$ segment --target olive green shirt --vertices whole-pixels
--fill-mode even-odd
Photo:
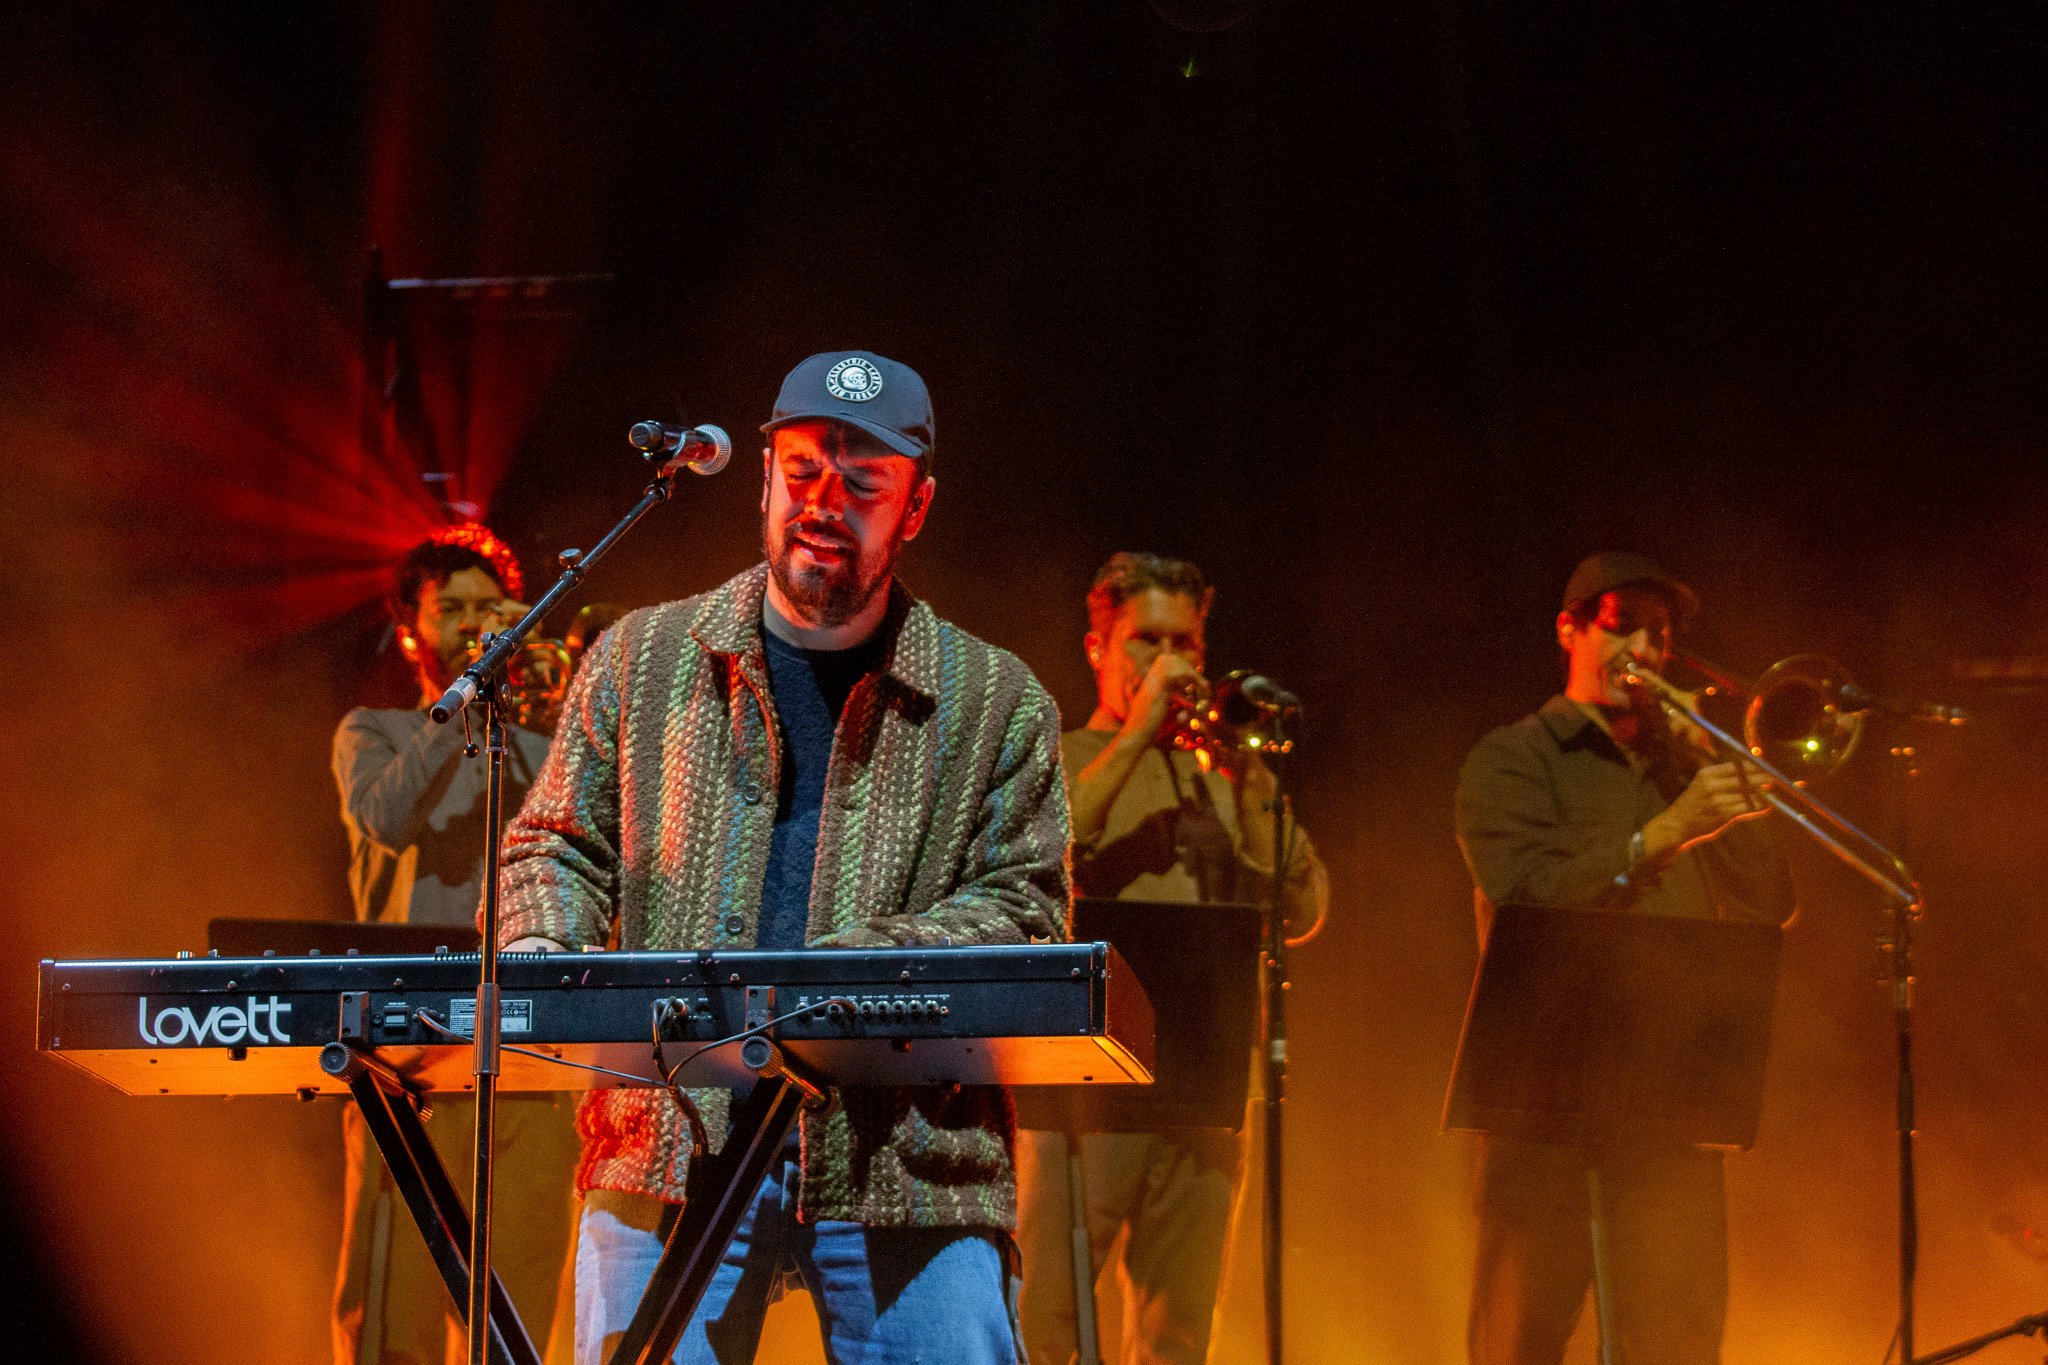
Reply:
[[[1481,945],[1491,926],[1493,907],[1507,904],[1785,923],[1795,907],[1789,868],[1770,827],[1775,817],[1748,820],[1684,851],[1661,868],[1631,867],[1631,840],[1644,824],[1671,804],[1646,765],[1631,757],[1585,708],[1560,694],[1531,715],[1487,735],[1469,754],[1461,774],[1456,797],[1456,833],[1474,881]]]

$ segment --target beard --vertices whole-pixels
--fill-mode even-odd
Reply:
[[[784,522],[778,529],[764,521],[763,546],[772,577],[783,597],[819,627],[837,627],[854,618],[871,603],[877,592],[885,590],[903,542],[900,523],[884,545],[869,550],[839,530],[814,523],[801,525],[807,537],[826,540],[847,550],[846,557],[837,564],[795,563],[792,531],[800,522]]]

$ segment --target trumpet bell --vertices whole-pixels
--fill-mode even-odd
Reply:
[[[1181,710],[1171,739],[1175,746],[1195,753],[1204,771],[1219,770],[1231,772],[1242,766],[1244,754],[1284,755],[1292,751],[1294,741],[1284,726],[1284,715],[1246,693],[1245,679],[1253,676],[1249,670],[1236,670],[1218,682],[1203,701],[1188,704]]]
[[[1844,707],[1841,696],[1850,679],[1837,662],[1817,654],[1793,655],[1771,666],[1751,684],[1742,733],[1752,753],[1801,782],[1830,774],[1847,762],[1862,735],[1864,715]]]
[[[502,690],[511,721],[522,728],[548,733],[553,730],[575,661],[564,641],[535,636],[527,638],[505,663]],[[468,662],[474,663],[483,654],[482,642],[470,642],[467,651]]]

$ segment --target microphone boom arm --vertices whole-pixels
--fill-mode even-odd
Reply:
[[[569,549],[558,556],[563,572],[517,623],[496,636],[430,710],[433,721],[444,724],[479,696],[489,694],[485,709],[487,761],[484,869],[478,983],[475,999],[474,1062],[475,1111],[469,1244],[468,1365],[485,1365],[490,1356],[492,1266],[491,1245],[498,1062],[502,1021],[498,990],[499,866],[503,786],[503,760],[509,728],[495,693],[496,675],[544,616],[583,580],[591,567],[653,507],[671,498],[677,473],[692,466],[681,456],[660,467],[636,504],[588,551]],[[695,467],[698,473],[711,473],[712,468]]]
[[[436,723],[446,723],[477,697],[485,685],[505,664],[550,610],[580,584],[590,568],[652,508],[671,499],[677,474],[694,466],[678,458],[660,468],[638,502],[588,551],[573,549],[563,551],[558,558],[564,571],[518,623],[493,637],[488,647],[455,681],[429,711]]]

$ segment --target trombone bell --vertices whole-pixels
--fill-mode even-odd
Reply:
[[[1842,766],[1854,752],[1863,731],[1864,714],[1844,708],[1841,695],[1850,682],[1839,664],[1821,655],[1793,655],[1771,666],[1750,686],[1742,735],[1752,755],[1762,759],[1801,782],[1828,775]]]

